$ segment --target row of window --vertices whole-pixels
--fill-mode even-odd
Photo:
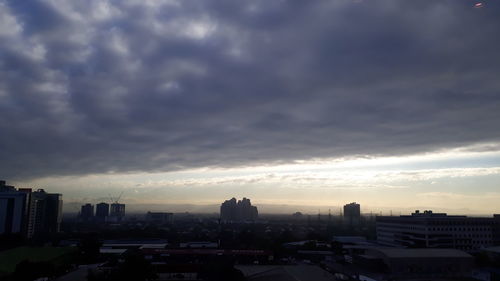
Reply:
[[[478,227],[480,228],[472,227],[432,227],[434,228],[429,228],[430,231],[491,231],[491,228],[487,227]]]
[[[489,240],[456,240],[456,243],[461,244],[466,244],[471,245],[469,244],[476,245],[490,245],[491,243],[491,241]]]
[[[456,234],[455,237],[460,238],[490,238],[490,239],[494,236],[491,234]]]
[[[455,231],[455,232],[459,231],[480,232],[480,231],[485,232],[490,232],[492,231],[491,227],[433,227],[427,228],[416,226],[411,226],[389,225],[381,225],[376,228],[380,230],[381,230],[385,229],[394,231],[395,230],[404,230],[425,231]]]

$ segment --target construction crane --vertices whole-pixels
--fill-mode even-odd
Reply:
[[[123,190],[119,195],[119,196],[114,199],[113,198],[109,193],[108,195],[111,201],[111,204],[118,204],[120,199],[121,199],[121,198],[123,194]]]
[[[119,201],[123,194],[123,190],[119,195],[118,197],[114,198],[109,194],[108,195],[111,201],[110,211],[108,221],[113,222],[121,222],[123,217],[125,216],[125,204],[120,204]]]

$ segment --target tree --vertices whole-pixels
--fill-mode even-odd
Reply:
[[[208,281],[242,281],[246,280],[242,272],[234,268],[233,263],[229,260],[222,258],[216,259],[208,263],[204,264],[198,276],[203,280]]]
[[[99,259],[100,253],[101,242],[99,241],[97,237],[92,236],[88,236],[86,237],[81,239],[80,243],[79,244],[79,248],[83,263],[91,263],[95,262]]]
[[[12,276],[12,280],[21,281],[31,281],[43,277],[51,277],[55,275],[55,268],[53,264],[49,262],[32,262],[28,260],[24,260],[17,264],[16,268]]]

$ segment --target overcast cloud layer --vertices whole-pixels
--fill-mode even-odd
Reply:
[[[474,0],[412,1],[312,1],[156,0],[78,1],[70,0],[0,1],[0,175],[8,179],[60,175],[137,171],[161,171],[208,166],[252,165],[322,157],[338,157],[356,155],[402,155],[500,140],[500,22],[498,1],[487,1],[482,9],[473,9]]]

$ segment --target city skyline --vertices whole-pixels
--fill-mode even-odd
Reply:
[[[468,168],[466,159],[473,165],[481,162],[488,163],[496,158],[489,153],[473,152],[458,152],[412,157],[403,159],[396,157],[380,159],[364,159],[315,163],[306,165],[308,172],[300,172],[302,164],[298,164],[274,167],[248,168],[227,172],[220,168],[214,175],[205,171],[132,175],[96,175],[84,177],[61,177],[22,182],[20,186],[50,186],[58,192],[64,191],[68,203],[80,204],[88,201],[94,203],[109,202],[109,195],[115,196],[125,190],[122,201],[130,205],[137,204],[136,211],[144,211],[152,204],[155,210],[162,210],[162,205],[168,205],[178,212],[182,211],[183,205],[186,211],[205,212],[214,212],[221,200],[227,197],[248,197],[258,204],[269,206],[263,209],[268,213],[282,213],[297,210],[316,213],[319,206],[325,213],[329,208],[340,207],[351,201],[360,201],[365,208],[363,212],[382,212],[386,214],[390,211],[408,213],[416,209],[430,209],[458,214],[487,214],[500,212],[495,203],[500,196],[497,190],[498,175],[499,169],[489,163],[481,167],[473,166]],[[483,194],[475,194],[476,182],[479,178],[485,180],[483,188],[488,191]],[[451,192],[437,192],[432,189],[441,184]],[[431,161],[433,166],[445,166],[435,169],[415,169],[420,166],[427,167]],[[318,199],[312,191],[321,191],[325,198]],[[414,194],[409,193],[411,185],[420,187]],[[276,188],[263,194],[257,190],[267,188]],[[385,170],[373,170],[374,166],[386,166]],[[281,211],[274,206],[290,206]],[[280,192],[289,192],[288,197],[282,197]],[[455,167],[445,167],[450,163],[457,163]],[[200,195],[192,197],[191,192]],[[67,211],[74,212],[74,206]],[[331,171],[339,172],[332,176]],[[88,188],[80,189],[81,185]],[[288,184],[295,184],[294,188]]]
[[[363,212],[393,211],[406,213],[413,209],[429,209],[451,213],[482,214],[500,213],[500,98],[498,76],[500,72],[499,3],[491,1],[475,5],[474,1],[333,1],[327,2],[255,1],[236,4],[232,1],[91,1],[84,3],[64,0],[36,1],[0,0],[0,133],[0,178],[19,188],[41,188],[64,195],[64,204],[100,203],[123,192],[122,202],[128,206],[179,205],[216,205],[228,198],[251,198],[255,206],[283,206],[306,206],[307,210],[342,206],[349,202],[359,202]]]

